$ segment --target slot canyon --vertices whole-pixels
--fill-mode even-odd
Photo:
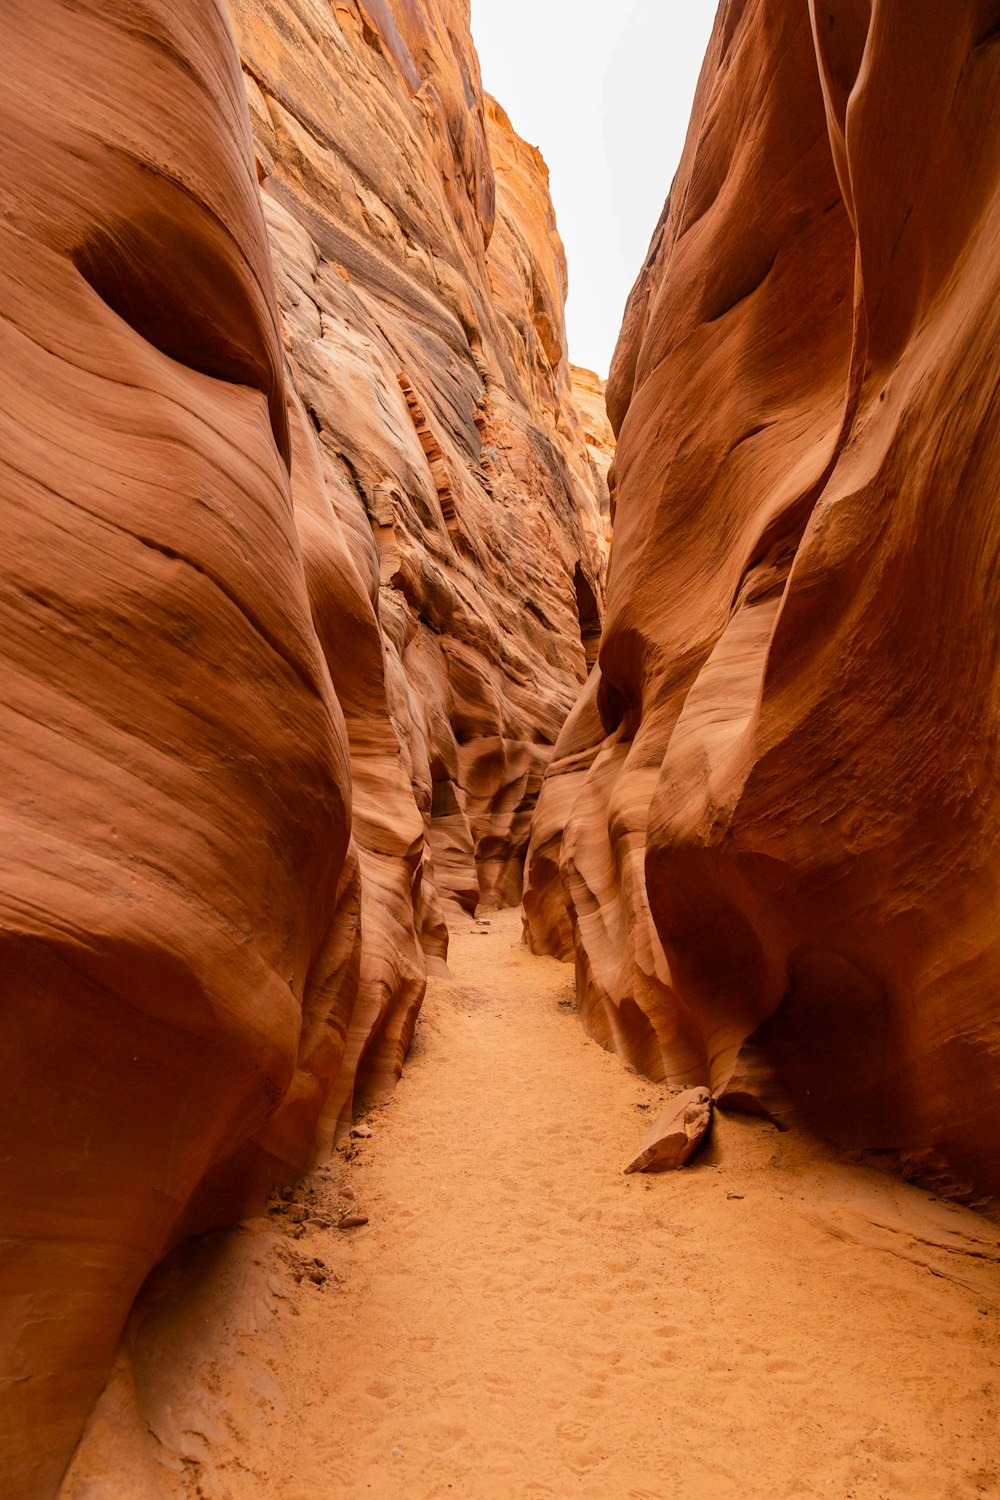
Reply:
[[[570,362],[567,262],[544,159],[483,85],[469,0],[4,0],[0,252],[1,957],[0,1494],[6,1500],[329,1500],[341,1496],[675,1500],[961,1500],[1000,1493],[1000,0],[720,0],[674,182],[649,140],[634,148],[666,203],[629,298],[608,379]]]

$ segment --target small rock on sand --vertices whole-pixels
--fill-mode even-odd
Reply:
[[[337,1228],[343,1230],[364,1226],[369,1222],[368,1216],[362,1213],[351,1212],[345,1215],[338,1221]]]
[[[626,1173],[680,1168],[688,1161],[709,1128],[712,1111],[712,1101],[708,1088],[700,1087],[685,1092],[669,1100],[649,1130],[639,1153],[625,1169]]]

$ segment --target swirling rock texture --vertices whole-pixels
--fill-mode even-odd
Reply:
[[[563,322],[566,270],[541,156],[517,137],[500,107],[481,93],[465,6],[450,4],[339,7],[235,4],[290,357],[327,472],[381,619],[393,719],[433,854],[433,885],[418,904],[425,948],[444,954],[439,903],[453,911],[518,903],[531,813],[555,738],[586,670],[580,644],[591,640],[602,594],[605,544],[599,489],[572,400]],[[375,847],[396,836],[394,803],[379,786],[366,804]]]
[[[570,369],[574,402],[581,418],[588,454],[597,477],[598,491],[601,513],[605,518],[607,539],[610,544],[610,499],[608,476],[615,453],[615,436],[607,414],[606,399],[606,384],[595,372],[571,364]]]
[[[235,9],[247,77],[222,0],[12,0],[0,13],[0,43],[9,74],[0,107],[7,158],[0,217],[3,702],[3,1096],[0,1102],[3,1331],[0,1443],[7,1496],[51,1496],[105,1377],[130,1303],[152,1264],[182,1235],[229,1220],[276,1178],[300,1171],[363,1095],[398,1075],[424,985],[425,955],[446,952],[445,904],[516,903],[531,808],[563,716],[586,673],[578,578],[601,598],[603,529],[589,460],[570,398],[562,322],[565,270],[541,162],[484,97],[462,3],[279,4]]]
[[[581,367],[570,366],[573,399],[582,421],[584,438],[604,528],[604,538],[607,545],[611,543],[611,505],[609,475],[615,452],[615,438],[607,415],[605,383],[593,372]],[[582,567],[577,567],[575,575],[578,610],[589,673],[597,658],[601,633],[601,605]]]
[[[577,959],[585,1025],[639,1067],[674,1086],[707,1085],[726,1102],[794,1117],[841,1143],[894,1156],[910,1174],[978,1203],[1000,1192],[997,718],[1000,430],[1000,7],[992,0],[731,0],[719,10],[681,166],[628,307],[607,394],[619,444],[612,480],[617,522],[600,661],[561,736],[539,806],[525,906],[534,946]]]

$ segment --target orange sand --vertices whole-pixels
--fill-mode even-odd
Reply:
[[[453,982],[433,979],[406,1074],[391,1102],[368,1115],[373,1136],[300,1189],[310,1212],[362,1208],[370,1225],[349,1231],[294,1227],[280,1215],[203,1243],[155,1277],[134,1334],[134,1352],[93,1425],[65,1494],[76,1500],[197,1496],[207,1500],[284,1500],[583,1497],[589,1500],[782,1500],[826,1495],[841,1500],[941,1500],[1000,1495],[996,1400],[1000,1384],[998,1234],[990,1223],[873,1172],[845,1164],[758,1121],[717,1118],[714,1144],[685,1171],[654,1177],[623,1176],[661,1094],[585,1038],[573,1013],[571,970],[519,946],[519,918],[511,913],[453,935]],[[317,1257],[331,1277],[323,1286],[294,1278]]]

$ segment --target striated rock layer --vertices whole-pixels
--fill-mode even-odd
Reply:
[[[569,393],[562,316],[566,272],[541,161],[482,92],[463,3],[279,3],[226,10],[220,0],[12,0],[0,13],[0,45],[10,73],[0,106],[8,163],[0,193],[0,424],[3,829],[0,940],[3,944],[0,1433],[5,1495],[51,1496],[105,1377],[130,1303],[152,1264],[182,1236],[233,1217],[277,1178],[301,1170],[364,1094],[397,1076],[424,988],[425,954],[445,955],[445,908],[517,903],[532,805],[562,719],[587,672],[580,578],[589,606],[602,596],[603,526],[590,462]]]
[[[601,512],[605,519],[606,538],[610,544],[610,499],[608,476],[615,454],[615,437],[606,409],[606,383],[593,372],[586,368],[570,365],[573,397],[583,425],[584,439],[596,478]]]
[[[978,1202],[1000,1191],[1000,1071],[997,734],[1000,513],[1000,9],[994,1],[731,0],[719,10],[681,166],[627,311],[607,393],[619,443],[612,479],[617,524],[600,661],[562,734],[539,805],[525,905],[534,947],[576,958],[585,1025],[635,1065],[674,1086],[707,1085],[726,1102],[796,1118],[850,1146],[890,1154],[912,1175]]]
[[[448,4],[321,7],[237,2],[232,7],[241,49],[289,365],[311,435],[315,482],[340,523],[366,602],[330,601],[328,661],[347,724],[354,788],[354,827],[363,878],[360,993],[330,1114],[344,1114],[354,1089],[378,1089],[398,1073],[423,987],[423,953],[445,957],[447,913],[518,904],[531,816],[554,741],[582,681],[602,598],[605,543],[599,484],[572,401],[563,320],[567,270],[540,155],[516,136],[500,106],[482,95],[465,7]],[[332,545],[323,525],[309,532],[319,551]]]

